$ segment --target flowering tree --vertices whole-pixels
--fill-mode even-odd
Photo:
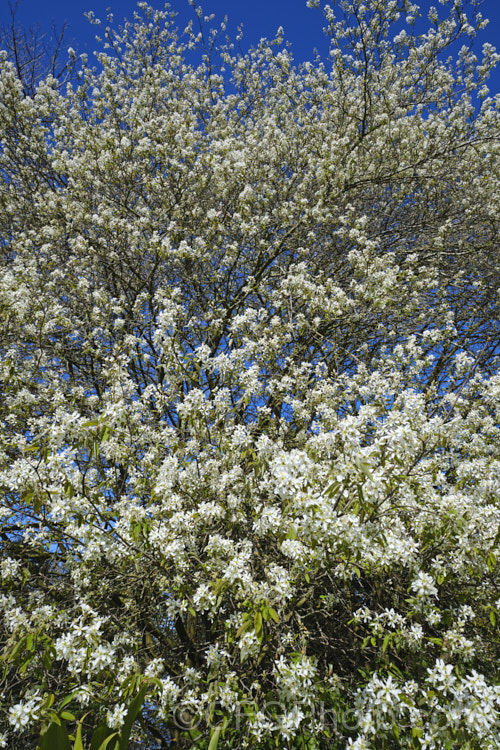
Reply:
[[[79,84],[63,90],[48,76],[29,97],[5,54],[1,62],[0,94],[1,356],[0,404],[2,747],[70,750],[183,747],[188,748],[499,748],[500,728],[499,636],[500,456],[499,300],[500,100],[489,97],[485,82],[498,57],[486,43],[478,60],[470,42],[484,25],[475,3],[447,2],[447,18],[430,9],[426,27],[410,0],[348,0],[324,9],[330,57],[296,67],[280,35],[242,54],[203,21],[178,34],[171,14],[142,5],[134,21],[117,30],[108,24],[96,70],[81,58]]]
[[[22,0],[17,0],[13,3],[9,0],[10,21],[7,25],[0,27],[0,49],[5,50],[8,59],[14,66],[16,73],[22,84],[25,95],[33,96],[36,92],[38,82],[49,74],[63,83],[69,80],[74,61],[71,56],[67,61],[61,62],[67,28],[65,22],[60,30],[53,26],[50,34],[43,33],[38,25],[27,29],[20,26],[17,21],[17,12]]]

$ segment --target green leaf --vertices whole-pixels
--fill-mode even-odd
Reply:
[[[136,543],[138,541],[141,535],[142,530],[142,526],[140,522],[134,521],[132,522],[131,523],[131,533],[132,537]]]
[[[30,655],[21,665],[18,670],[18,674],[21,676],[24,674],[27,668],[34,658],[34,655]]]
[[[134,699],[132,701],[130,705],[122,728],[120,733],[119,750],[128,750],[129,738],[133,725],[142,706],[149,688],[149,684],[145,684],[141,689]]]
[[[260,613],[259,611],[255,613],[254,622],[254,628],[257,635],[261,634],[262,633],[263,621],[261,611]]]
[[[112,737],[116,737],[118,733],[113,731],[107,726],[105,722],[101,722],[97,727],[93,733],[89,750],[102,750],[103,745],[104,741],[111,739]]]
[[[361,485],[358,485],[357,488],[358,497],[360,505],[360,506],[363,510],[365,507],[365,500],[362,487]]]
[[[21,496],[22,501],[27,505],[30,505],[32,500],[33,500],[34,495],[34,491],[28,491],[22,493]]]
[[[389,643],[391,639],[391,634],[387,632],[384,638],[382,648],[382,652],[385,653],[388,647]]]
[[[496,565],[496,558],[495,554],[491,551],[488,556],[487,561],[488,568],[491,574],[492,573],[493,573],[495,569]]]
[[[55,696],[54,693],[50,693],[47,697],[44,704],[45,708],[49,708],[53,705],[55,700]]]
[[[118,737],[118,732],[114,732],[105,739],[99,747],[98,750],[106,750],[106,749],[113,738]],[[114,743],[113,750],[119,750],[119,740],[118,740]]]
[[[286,536],[286,539],[294,540],[297,539],[297,532],[296,527],[292,524],[289,528],[288,532]]]
[[[72,722],[75,721],[76,717],[71,712],[67,711],[63,711],[60,715],[62,719]]]
[[[83,719],[82,719],[78,722],[75,740],[73,748],[73,750],[84,750],[84,748],[82,738],[82,727]]]
[[[252,626],[251,620],[246,620],[241,626],[236,633],[236,637],[238,638],[250,629]]]
[[[10,650],[6,649],[2,655],[2,660],[9,661],[13,661],[21,652],[25,648],[27,637],[23,636]]]
[[[66,480],[64,484],[64,492],[68,497],[72,498],[75,494],[75,490],[73,486],[69,480]]]
[[[219,725],[214,731],[212,734],[208,748],[208,750],[216,750],[218,745],[221,729]]]
[[[77,692],[78,691],[75,691],[65,697],[62,701],[60,705],[60,710],[70,703],[74,697]]]
[[[63,724],[51,723],[45,732],[41,735],[39,743],[39,750],[71,750],[70,740],[65,725]]]
[[[41,511],[42,507],[42,498],[39,496],[41,495],[37,495],[33,497],[33,509],[35,513],[39,513]]]
[[[277,612],[274,608],[270,607],[269,608],[269,614],[270,618],[274,620],[274,622],[279,623],[279,616]]]
[[[331,499],[332,498],[338,493],[341,488],[341,485],[336,481],[334,481],[327,487],[325,491],[325,495]]]
[[[43,652],[42,657],[42,662],[45,668],[48,670],[51,668],[53,659],[54,649],[51,640],[47,645]]]
[[[353,460],[358,469],[363,473],[365,477],[370,478],[368,479],[373,480],[373,476],[371,472],[369,463],[364,461],[357,457]]]
[[[490,622],[493,627],[495,627],[497,622],[497,617],[496,612],[494,609],[490,609],[489,616]]]

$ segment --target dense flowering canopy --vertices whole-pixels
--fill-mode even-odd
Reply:
[[[107,26],[97,68],[75,61],[80,83],[62,88],[49,75],[29,97],[5,53],[0,60],[0,314],[0,480],[2,699],[3,748],[166,748],[172,738],[187,748],[500,748],[500,640],[496,623],[500,615],[500,397],[499,354],[500,99],[489,97],[485,82],[498,57],[491,46],[470,43],[484,25],[474,3],[450,0],[424,18],[409,0],[344,0],[324,9],[330,57],[297,67],[280,35],[243,54],[203,21],[178,34],[170,13],[142,5],[134,21],[117,30]]]

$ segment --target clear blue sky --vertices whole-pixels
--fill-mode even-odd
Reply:
[[[229,19],[228,31],[233,38],[237,26],[242,22],[244,26],[243,47],[256,43],[263,36],[272,37],[280,25],[284,28],[285,36],[292,44],[292,50],[296,61],[311,59],[314,47],[321,49],[325,39],[322,32],[323,21],[321,11],[306,8],[306,0],[248,0],[241,2],[226,0],[197,0],[197,4],[201,4],[205,13],[216,13],[216,21],[227,15]],[[97,46],[93,40],[96,32],[83,15],[85,11],[91,10],[101,19],[106,18],[106,8],[111,7],[116,21],[132,15],[136,5],[135,0],[42,0],[22,0],[17,14],[20,24],[29,25],[39,22],[41,29],[50,28],[52,22],[59,26],[66,20],[69,26],[67,39],[78,51],[91,53]],[[478,48],[483,41],[489,41],[500,50],[500,0],[483,0],[482,15],[490,19],[490,24],[478,39]],[[193,16],[186,0],[172,0],[171,7],[180,14],[180,24]],[[0,27],[9,22],[8,0],[0,0]],[[491,94],[500,92],[500,67],[490,81]],[[427,9],[434,4],[442,14],[445,10],[439,5],[438,0],[420,0],[421,9]],[[153,2],[152,6],[163,7],[163,2]]]

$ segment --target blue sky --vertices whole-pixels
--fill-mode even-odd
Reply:
[[[196,0],[207,14],[214,12],[218,21],[227,15],[229,19],[228,31],[233,38],[239,22],[244,24],[243,48],[257,42],[263,36],[272,37],[280,25],[284,28],[285,36],[292,44],[292,50],[296,60],[300,61],[312,58],[313,49],[324,44],[322,16],[320,11],[307,8],[305,0],[254,0],[243,2],[236,2],[229,0]],[[22,0],[17,14],[20,24],[28,25],[38,23],[42,29],[49,29],[53,21],[58,27],[66,20],[69,26],[67,40],[79,51],[92,52],[96,47],[94,40],[95,30],[84,17],[84,11],[92,10],[100,18],[105,19],[107,6],[111,8],[117,21],[131,15],[136,7],[136,0],[65,0]],[[490,24],[480,37],[478,46],[486,40],[500,49],[500,0],[483,0],[482,15],[490,19]],[[180,14],[180,18],[185,21],[193,15],[186,0],[172,0],[171,7]],[[0,27],[9,22],[8,0],[1,0],[0,5]],[[500,67],[490,80],[490,89],[492,94],[500,92]],[[421,9],[428,9],[430,5],[436,5],[442,14],[443,9],[436,0],[420,0]],[[163,3],[151,2],[161,8]]]

